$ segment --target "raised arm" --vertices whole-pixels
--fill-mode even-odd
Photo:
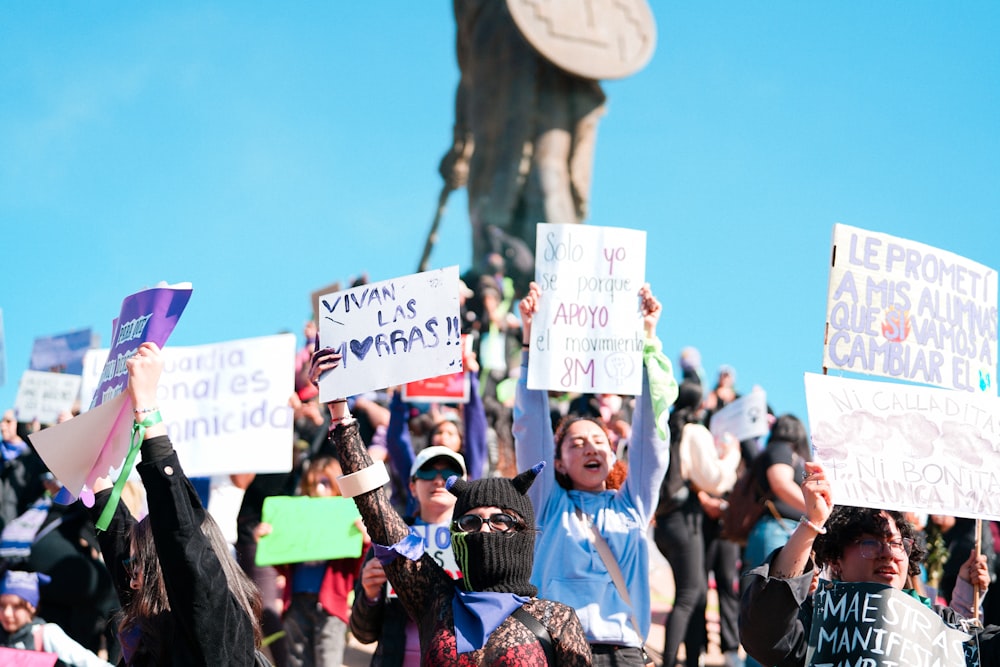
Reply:
[[[178,632],[199,648],[207,664],[227,664],[234,661],[252,662],[254,653],[254,628],[250,617],[232,593],[220,558],[229,556],[216,553],[203,529],[206,513],[194,488],[184,473],[167,435],[166,425],[162,421],[146,427],[141,452],[143,462],[136,466],[147,492],[150,526],[167,595]],[[159,349],[153,343],[144,343],[127,363],[129,374],[128,390],[133,401],[137,420],[157,413],[157,386],[163,365]],[[205,628],[215,628],[210,640]]]
[[[671,363],[662,351],[662,346],[656,335],[656,327],[663,309],[646,284],[639,291],[645,336],[645,344],[643,352],[643,394],[637,398],[629,450],[629,473],[622,491],[630,496],[635,504],[647,518],[651,516],[657,502],[660,486],[669,465],[669,432],[666,425],[670,407],[676,399],[678,390]]]
[[[519,302],[522,325],[523,348],[520,373],[516,386],[512,431],[515,439],[516,464],[517,470],[524,470],[543,460],[548,463],[535,480],[528,493],[537,514],[542,515],[545,502],[555,487],[555,467],[551,464],[554,459],[555,446],[547,391],[539,390],[529,390],[527,386],[528,364],[533,316],[537,311],[541,293],[539,286],[532,282],[526,295]]]

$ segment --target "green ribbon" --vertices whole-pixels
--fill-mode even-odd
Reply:
[[[108,502],[95,525],[97,530],[102,532],[106,530],[113,516],[119,502],[121,494],[134,466],[135,459],[138,454],[144,439],[146,429],[162,422],[161,414],[157,411],[150,414],[142,422],[136,421],[133,424],[129,449],[121,470],[115,482]]]
[[[644,346],[643,355],[649,381],[650,394],[657,432],[661,439],[666,439],[668,434],[666,426],[670,409],[678,395],[678,385],[673,374],[671,361],[662,353],[662,345],[658,337],[647,338]]]

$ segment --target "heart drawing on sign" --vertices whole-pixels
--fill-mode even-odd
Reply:
[[[353,338],[350,342],[350,350],[361,360],[363,360],[370,350],[373,343],[373,336],[368,336],[362,342]]]

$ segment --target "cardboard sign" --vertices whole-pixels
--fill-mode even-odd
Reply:
[[[416,524],[410,527],[411,532],[420,535],[424,542],[425,553],[429,554],[445,571],[452,579],[457,580],[462,578],[462,574],[457,565],[451,546],[451,534],[449,524]],[[390,581],[388,597],[398,597]]]
[[[255,563],[260,566],[302,562],[333,560],[343,558],[360,558],[363,550],[363,535],[356,524],[360,515],[353,500],[341,497],[273,496],[265,499],[262,510],[262,522],[271,524],[272,532],[259,539]]]
[[[321,377],[319,389],[322,402],[459,371],[462,367],[462,346],[458,299],[459,285],[458,266],[454,266],[360,286],[320,297],[319,339],[321,347],[330,347],[341,354],[340,366]]]
[[[890,586],[871,583],[851,583],[820,580],[814,599],[814,610],[810,633],[806,664],[812,667],[834,667],[843,665],[869,667],[896,665],[931,665],[961,667],[974,667],[979,665],[977,649],[968,633],[948,625],[932,610],[909,595]]]
[[[997,274],[994,270],[951,253],[908,240],[838,224],[833,231],[833,258],[830,272],[823,367],[978,393],[996,395],[997,343]]]
[[[751,392],[731,402],[712,415],[709,428],[716,440],[722,438],[727,432],[740,441],[761,437],[768,434],[769,430],[766,392],[758,387]]]
[[[161,352],[165,365],[158,389],[158,405],[172,442],[189,477],[248,472],[285,472],[292,468],[292,450],[285,444],[291,442],[295,416],[287,401],[293,392],[296,337],[292,333],[196,346],[166,347]],[[106,350],[92,350],[85,359],[83,397],[89,396],[95,389]]]
[[[81,385],[81,376],[62,373],[53,373],[28,370],[22,375],[15,403],[17,413],[22,421],[29,421],[35,419],[44,424],[55,423],[59,414],[64,411],[70,411],[78,399]]]
[[[1000,518],[1000,398],[908,384],[869,381],[808,374],[804,375],[808,415],[815,460],[824,466],[835,504],[891,509],[996,520]]]
[[[551,390],[562,392],[640,394],[642,387],[642,356],[644,333],[638,293],[645,280],[646,234],[639,230],[571,224],[537,224],[536,279],[542,290],[542,297],[532,323],[527,384],[530,389]]]

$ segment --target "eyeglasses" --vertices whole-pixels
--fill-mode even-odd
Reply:
[[[864,539],[854,541],[860,548],[860,554],[863,558],[871,560],[879,558],[885,554],[887,549],[893,558],[900,559],[908,557],[912,550],[914,542],[912,538],[902,538],[897,540],[885,541],[874,539]]]
[[[431,481],[439,477],[445,480],[452,476],[459,476],[461,474],[449,468],[440,469],[430,468],[423,468],[417,470],[414,474],[414,478],[426,481]]]
[[[505,513],[496,513],[486,518],[473,514],[466,514],[460,517],[453,522],[453,527],[461,532],[479,532],[484,523],[488,523],[493,531],[503,533],[522,530],[525,528],[525,524],[517,518]]]

